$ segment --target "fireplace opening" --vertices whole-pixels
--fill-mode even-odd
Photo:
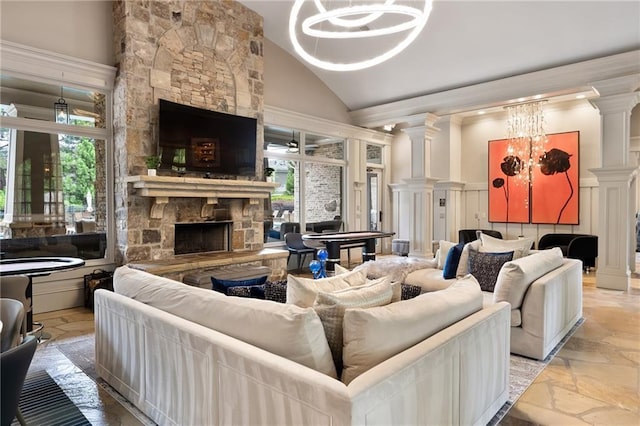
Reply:
[[[185,223],[175,223],[175,236],[174,255],[207,252],[213,252],[230,251],[230,232],[232,221],[215,221],[211,222]]]

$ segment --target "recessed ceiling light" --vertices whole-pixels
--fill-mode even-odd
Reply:
[[[580,94],[576,96],[576,99],[583,99],[587,96],[583,94]]]
[[[535,95],[533,98],[536,99],[541,99],[542,97],[542,95],[540,94]]]
[[[483,110],[477,112],[478,115],[482,115],[485,114],[485,111]]]
[[[521,97],[522,98],[518,98],[518,100],[516,101],[521,102],[525,101],[525,98]]]

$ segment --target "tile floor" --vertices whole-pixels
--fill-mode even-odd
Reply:
[[[632,288],[624,292],[595,288],[595,273],[584,276],[583,310],[586,321],[521,397],[503,420],[502,425],[528,425],[532,424],[553,425],[640,425],[640,275],[633,275]],[[106,391],[70,362],[58,348],[66,343],[75,341],[94,332],[93,314],[83,307],[35,315],[35,320],[44,323],[52,338],[40,345],[32,363],[32,368],[45,368],[67,393],[94,425],[138,425],[143,423],[123,407]],[[91,364],[89,359],[85,371],[91,376]]]

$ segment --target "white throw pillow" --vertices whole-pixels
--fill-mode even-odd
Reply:
[[[320,318],[312,308],[301,308],[297,306],[258,299],[229,297],[217,292],[188,285],[124,266],[117,269],[114,274],[114,291],[118,293],[177,316],[220,332],[333,377],[337,378],[335,367]]]
[[[512,310],[520,308],[526,292],[531,283],[547,273],[563,265],[563,255],[561,249],[557,247],[547,250],[542,250],[522,258],[511,261],[504,264],[499,272],[494,290],[493,297],[494,302],[506,301],[510,303]]]
[[[480,236],[481,243],[482,245],[479,250],[481,252],[503,252],[514,251],[514,260],[528,255],[533,243],[533,239],[529,238],[525,238],[516,240],[505,240],[493,237],[483,233]]]
[[[444,265],[446,261],[447,256],[451,248],[458,244],[456,243],[444,240],[440,240],[439,244],[439,248],[437,252],[437,269],[444,270]]]
[[[458,266],[456,273],[456,277],[461,278],[459,277],[464,277],[469,274],[469,250],[473,249],[474,250],[478,251],[481,245],[481,240],[475,240],[464,245],[463,250],[461,254]]]
[[[390,281],[386,276],[372,281],[364,285],[345,289],[329,293],[319,292],[313,307],[322,321],[326,337],[333,356],[337,371],[340,372],[342,368],[343,330],[343,318],[347,309],[354,308],[367,308],[389,304],[392,299],[392,290]]]
[[[312,307],[315,301],[318,291],[329,292],[366,284],[366,270],[360,270],[358,271],[352,271],[331,277],[318,279],[298,277],[293,275],[288,275],[287,280],[287,304],[294,304],[301,307]]]
[[[334,267],[334,271],[335,275],[340,275],[345,274],[350,272],[352,271],[344,267],[339,264],[335,264]]]
[[[421,294],[415,298],[383,306],[366,309],[349,309],[345,311],[343,330],[344,335],[342,380],[346,385],[361,374],[391,357],[420,342],[460,320],[482,309],[483,295],[476,279],[469,274],[444,290]]]

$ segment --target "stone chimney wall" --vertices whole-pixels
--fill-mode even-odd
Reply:
[[[239,3],[227,0],[187,1],[115,1],[113,5],[115,50],[118,72],[114,94],[114,123],[117,241],[117,261],[121,263],[149,259],[157,260],[173,256],[173,225],[176,221],[185,222],[205,221],[201,214],[203,198],[170,198],[162,219],[150,219],[151,199],[139,196],[122,180],[128,176],[146,174],[144,157],[157,154],[158,102],[160,98],[174,102],[216,111],[258,118],[256,177],[262,177],[263,145],[263,22],[261,17]],[[250,205],[240,200],[219,200],[220,207],[228,210],[233,221],[233,250],[262,248],[263,209],[261,205]]]

